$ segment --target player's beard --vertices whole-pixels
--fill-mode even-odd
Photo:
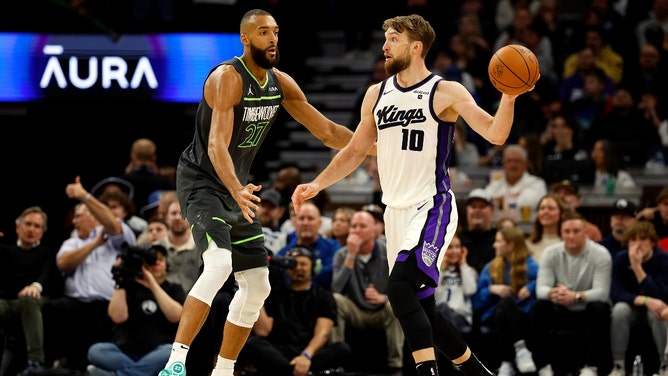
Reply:
[[[250,49],[251,51],[251,55],[253,59],[257,64],[259,66],[264,69],[270,69],[274,67],[279,63],[280,59],[280,54],[277,46],[276,48],[276,54],[274,59],[269,59],[267,56],[266,50],[261,49],[257,48],[251,43]]]
[[[407,53],[400,56],[396,56],[390,61],[385,63],[385,67],[386,73],[390,75],[394,75],[408,68],[410,63],[410,57]]]

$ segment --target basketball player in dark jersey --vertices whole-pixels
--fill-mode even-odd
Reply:
[[[456,202],[451,186],[448,168],[454,148],[455,121],[460,116],[476,131],[492,144],[502,145],[508,137],[513,121],[516,95],[502,95],[495,117],[477,105],[471,94],[458,82],[445,80],[434,74],[426,67],[425,58],[435,39],[435,33],[431,25],[419,15],[393,17],[384,22],[385,40],[383,45],[386,72],[392,76],[368,88],[363,100],[360,122],[350,143],[337,154],[324,171],[311,182],[298,186],[292,196],[295,212],[299,211],[301,203],[348,175],[360,165],[369,150],[377,145],[377,161],[383,202],[386,206],[384,217],[386,228],[387,252],[390,269],[388,297],[395,315],[400,322],[415,361],[418,376],[438,375],[434,346],[445,355],[467,375],[491,375],[490,371],[480,362],[446,317],[435,310],[434,290],[438,283],[438,267],[456,230],[458,218]]]
[[[204,84],[203,95],[196,114],[196,127],[193,141],[182,154],[177,165],[177,192],[184,216],[189,220],[197,247],[202,253],[203,271],[187,296],[170,357],[160,376],[186,375],[185,360],[190,346],[208,316],[213,298],[232,272],[239,286],[230,304],[220,351],[211,376],[232,376],[235,361],[251,330],[270,288],[268,276],[268,256],[263,244],[262,228],[256,215],[260,199],[256,193],[263,187],[247,182],[250,167],[257,152],[275,119],[281,104],[295,120],[302,124],[328,147],[339,149],[346,145],[352,136],[352,131],[342,125],[332,122],[308,103],[304,93],[290,76],[276,69],[279,58],[277,45],[279,28],[274,18],[262,9],[248,11],[242,18],[240,40],[244,47],[243,55],[226,61],[211,70]],[[310,362],[308,356],[298,361]]]

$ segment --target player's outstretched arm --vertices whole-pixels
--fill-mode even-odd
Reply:
[[[517,95],[502,94],[496,114],[493,116],[486,111],[477,104],[471,94],[460,84],[456,82],[444,82],[439,85],[439,96],[450,96],[450,102],[453,110],[459,115],[478,133],[489,142],[496,145],[501,145],[505,143],[510,133],[514,117],[514,106]]]

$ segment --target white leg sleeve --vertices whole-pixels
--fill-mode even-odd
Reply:
[[[259,316],[259,312],[271,289],[269,281],[269,273],[267,267],[259,267],[235,273],[235,277],[238,285],[238,289],[235,294],[230,304],[228,317],[228,321],[239,326],[248,328],[252,327]]]
[[[210,241],[208,249],[203,254],[203,271],[191,289],[189,295],[202,301],[211,306],[212,301],[220,288],[221,288],[229,276],[232,270],[232,264],[231,251],[226,249],[219,248],[214,241]]]

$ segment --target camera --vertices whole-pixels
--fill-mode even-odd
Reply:
[[[297,264],[295,257],[285,256],[280,256],[274,255],[269,251],[269,259],[268,263],[269,269],[269,277],[271,288],[287,287],[287,282],[288,278],[287,274],[287,270],[294,269]]]
[[[269,265],[271,266],[269,267],[274,266],[285,269],[292,269],[296,267],[297,263],[295,258],[290,256],[270,256],[269,261]]]
[[[154,265],[157,261],[157,253],[161,252],[166,255],[166,249],[160,245],[136,246],[129,245],[126,241],[121,245],[121,251],[119,255],[121,259],[120,263],[112,267],[112,274],[115,281],[121,286],[142,277],[142,267],[145,262],[148,265]]]

